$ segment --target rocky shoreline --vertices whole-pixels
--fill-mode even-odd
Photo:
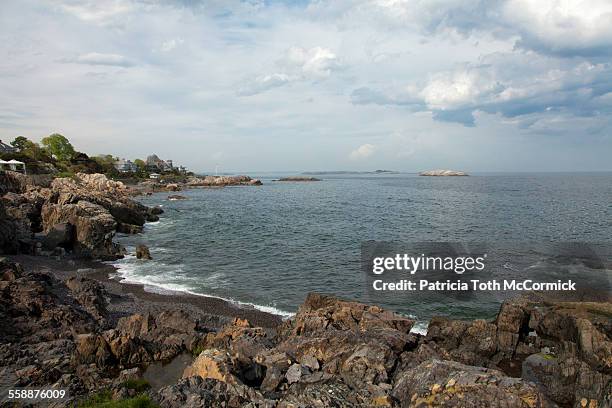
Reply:
[[[415,322],[377,307],[310,293],[296,316],[273,327],[259,327],[244,319],[222,318],[193,309],[174,307],[137,313],[117,313],[113,306],[118,300],[97,281],[85,276],[73,276],[63,280],[49,273],[33,272],[7,260],[0,262],[0,325],[0,372],[3,396],[8,387],[67,387],[73,402],[104,391],[117,400],[133,398],[140,392],[160,407],[372,407],[464,406],[537,407],[607,407],[610,403],[612,356],[612,306],[608,303],[551,302],[535,297],[504,302],[495,321],[461,321],[444,318],[432,319],[426,336],[409,332]],[[135,390],[132,385],[142,377],[151,363],[183,358],[190,353],[186,368],[159,388]]]
[[[111,240],[116,231],[137,232],[147,220],[155,220],[159,211],[134,202],[127,187],[98,175],[78,175],[73,179],[57,179],[40,186],[27,178],[5,173],[0,183],[0,228],[2,252],[26,252],[0,261],[0,398],[5,399],[9,387],[66,387],[71,398],[55,405],[72,405],[98,394],[109,400],[170,407],[417,407],[432,406],[459,407],[609,407],[612,401],[612,304],[608,302],[575,302],[546,299],[538,295],[505,301],[494,321],[460,321],[443,317],[433,318],[425,335],[411,333],[414,321],[373,306],[311,293],[294,317],[285,321],[255,310],[240,308],[218,299],[193,296],[168,296],[146,292],[141,285],[125,285],[108,278],[113,269],[90,259],[115,259],[126,251]],[[169,369],[162,383],[153,388],[144,380],[156,364],[178,362],[187,366]]]

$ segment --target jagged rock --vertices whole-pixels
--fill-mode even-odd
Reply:
[[[118,223],[117,226],[117,232],[121,233],[130,234],[135,234],[142,233],[143,231],[143,227],[141,226],[130,224]]]
[[[520,379],[507,377],[500,371],[478,367],[464,365],[456,362],[435,360],[429,360],[412,369],[400,374],[395,382],[391,395],[400,402],[400,407],[429,406],[449,407],[464,406],[475,406],[540,407],[552,406],[533,384],[524,381]]]
[[[231,384],[237,384],[241,383],[236,376],[232,375],[232,362],[228,353],[217,349],[209,349],[203,351],[190,366],[185,369],[182,377],[186,378],[194,376],[198,376],[205,379],[208,378],[215,379],[219,381]]]
[[[199,376],[194,376],[180,380],[175,385],[162,388],[157,394],[156,398],[161,408],[167,408],[181,407],[190,408],[213,407],[241,408],[239,407],[252,408],[258,407],[265,408],[271,408],[275,406],[274,402],[265,399],[261,393],[254,389],[241,384],[223,382],[209,378],[204,379]]]
[[[145,223],[148,208],[141,204],[130,199],[129,195],[129,191],[123,183],[115,181],[109,180],[102,174],[92,174],[78,173],[72,178],[59,178],[52,181],[51,189],[55,196],[55,203],[62,205],[73,204],[83,201],[87,201],[105,207],[117,222],[141,226]]]
[[[306,367],[300,364],[291,364],[285,375],[288,384],[292,384],[300,381],[303,376],[310,374],[310,370]]]
[[[42,209],[42,216],[45,232],[49,232],[58,224],[65,223],[69,223],[74,226],[76,239],[74,245],[74,249],[78,254],[95,258],[108,259],[116,259],[122,255],[122,251],[120,246],[112,241],[116,227],[116,222],[110,213],[102,206],[86,201],[80,201],[75,204],[45,204]]]
[[[141,259],[150,260],[152,259],[149,249],[146,245],[141,244],[136,246],[136,255],[137,259]]]
[[[106,301],[107,293],[103,285],[96,281],[85,277],[73,277],[66,280],[66,285],[72,292],[73,297],[88,311],[95,317],[101,319],[106,317],[107,313],[107,299]]]

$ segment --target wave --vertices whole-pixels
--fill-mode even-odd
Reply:
[[[161,282],[156,278],[179,278],[185,280],[184,276],[177,275],[171,272],[164,272],[162,276],[158,275],[141,275],[137,273],[138,265],[132,262],[136,257],[132,255],[128,255],[122,260],[109,263],[117,269],[116,278],[122,283],[143,285],[143,289],[148,292],[167,295],[186,294],[197,296],[219,299],[237,306],[241,308],[252,308],[267,313],[280,316],[284,319],[292,317],[296,314],[294,313],[282,310],[273,305],[262,305],[219,296],[215,295],[198,292],[196,288],[184,283]],[[204,279],[210,282],[223,278],[223,273],[216,273]],[[181,265],[174,270],[182,270]],[[150,265],[155,261],[148,261],[147,264]],[[203,279],[197,279],[199,283]],[[195,280],[195,278],[186,280]]]

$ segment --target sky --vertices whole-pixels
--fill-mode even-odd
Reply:
[[[470,171],[612,171],[612,2],[608,0],[336,0],[299,1],[97,0],[1,0],[0,9],[0,139],[6,142],[21,134],[36,141],[57,131],[71,140],[76,149],[92,155],[106,154],[135,159],[154,153],[201,173],[214,170],[239,172],[390,169],[404,172],[441,168]]]

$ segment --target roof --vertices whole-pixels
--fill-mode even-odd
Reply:
[[[3,160],[0,160],[0,164],[20,164],[24,165],[25,163],[23,162],[12,159],[12,160],[7,161]]]
[[[9,145],[4,143],[0,140],[0,151],[5,151],[14,152],[18,150],[12,146]]]

